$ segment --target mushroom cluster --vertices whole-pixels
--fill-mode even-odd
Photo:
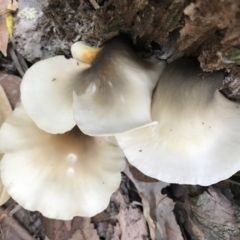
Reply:
[[[21,86],[21,103],[3,125],[0,131],[0,149],[4,154],[1,164],[1,174],[3,183],[9,193],[20,205],[30,210],[37,210],[47,217],[68,220],[78,215],[90,217],[105,209],[113,192],[118,188],[125,165],[125,157],[134,166],[148,176],[172,183],[209,185],[227,178],[240,169],[240,147],[240,104],[227,99],[218,90],[224,77],[224,72],[203,73],[195,60],[189,59],[181,59],[165,67],[165,63],[154,58],[142,59],[124,40],[117,38],[108,42],[101,48],[92,48],[81,42],[73,44],[71,51],[73,58],[67,59],[63,56],[58,56],[38,62],[29,69],[23,78]]]
[[[91,48],[80,42],[73,44],[72,49],[72,54],[75,59],[67,59],[63,56],[54,57],[37,63],[26,72],[21,85],[22,102],[27,113],[34,121],[38,127],[50,133],[63,133],[70,130],[77,124],[83,133],[93,136],[105,135],[113,135],[151,123],[151,112],[150,114],[152,92],[156,85],[160,75],[164,68],[165,63],[158,60],[147,61],[139,57],[127,43],[118,39],[114,39],[109,42],[99,49]]]
[[[151,101],[152,93],[165,64],[157,59],[146,60],[137,55],[126,42],[115,39],[98,49],[92,48],[80,42],[73,44],[72,49],[73,58],[67,59],[63,56],[58,56],[38,62],[29,69],[23,78],[21,86],[21,103],[4,123],[0,131],[0,149],[4,156],[1,162],[1,173],[4,185],[10,194],[20,205],[29,210],[39,210],[45,217],[68,220],[76,216],[90,217],[102,211],[107,207],[111,195],[119,186],[121,179],[121,173],[125,167],[125,156],[112,136],[116,133],[120,133],[132,129],[151,124]]]

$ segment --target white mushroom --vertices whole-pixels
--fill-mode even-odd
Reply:
[[[188,59],[180,59],[167,67],[160,79],[153,96],[152,109],[152,116],[153,120],[158,121],[158,125],[143,128],[122,134],[116,135],[117,141],[131,164],[147,175],[166,182],[185,184],[192,184],[209,185],[229,177],[240,169],[240,103],[228,100],[216,89],[220,86],[224,76],[223,72],[203,73],[196,62]]]
[[[143,126],[152,122],[150,110],[152,94],[160,75],[165,67],[165,63],[161,61],[146,61],[139,57],[132,49],[132,48],[121,39],[114,39],[109,42],[99,51],[90,68],[85,71],[82,76],[82,80],[86,83],[87,88],[82,89],[80,88],[75,90],[74,99],[74,116],[78,126],[85,134],[97,136],[98,135],[112,135]],[[82,48],[81,44],[78,51],[77,45],[74,48],[76,52],[80,52]]]
[[[21,100],[27,113],[34,121],[38,127],[50,133],[63,133],[72,129],[76,124],[73,117],[72,107],[73,101],[73,92],[77,85],[81,72],[89,67],[89,65],[78,61],[74,59],[67,59],[63,56],[59,56],[51,58],[36,63],[27,71],[23,78],[21,86]]]
[[[141,58],[124,42],[118,39],[114,39],[107,43],[100,49],[92,48],[82,43],[75,43],[72,47],[72,55],[81,62],[73,59],[66,60],[63,56],[59,56],[38,62],[29,69],[23,78],[21,87],[22,103],[27,113],[36,123],[38,127],[50,133],[63,133],[72,129],[76,122],[83,133],[90,135],[110,135],[139,127],[152,122],[150,111],[152,92],[165,65],[163,61],[146,61]]]
[[[0,126],[1,126],[6,118],[12,111],[10,104],[3,89],[0,84]],[[10,197],[2,183],[0,179],[0,206],[7,202]],[[2,158],[3,154],[0,154],[0,159]]]
[[[3,183],[12,197],[23,207],[31,211],[39,210],[46,217],[65,220],[71,219],[75,216],[79,216],[90,217],[102,211],[107,207],[111,195],[119,186],[121,179],[121,172],[125,166],[125,161],[123,153],[120,149],[105,138],[101,137],[91,137],[83,134],[77,127],[66,133],[53,135],[40,130],[26,113],[21,105],[14,110],[13,114],[9,117],[3,125],[0,131],[0,148],[1,152],[5,153],[1,163],[1,174]]]

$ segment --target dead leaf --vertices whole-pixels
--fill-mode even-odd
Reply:
[[[121,231],[119,223],[117,223],[116,226],[110,225],[109,223],[108,228],[106,232],[106,239],[116,240],[120,240],[121,238]]]
[[[7,16],[4,15],[0,16],[0,50],[3,54],[5,57],[7,54],[7,47],[9,38],[9,34],[6,22],[6,17]],[[10,2],[9,0],[0,0],[0,11],[6,11]],[[10,10],[16,10],[17,8],[17,4],[18,4],[16,0],[13,0],[12,9]],[[7,15],[10,14],[12,13],[7,13]],[[12,30],[12,26],[9,26],[11,28]],[[12,25],[12,23],[10,24]]]
[[[120,189],[113,193],[111,200],[109,205],[105,211],[93,217],[92,221],[97,230],[100,237],[101,238],[109,240],[132,240],[149,239],[149,235],[147,227],[147,224],[142,211],[135,202],[130,202],[129,195],[132,195],[129,191],[134,192],[124,185],[128,185],[128,179],[125,179],[121,185]]]
[[[72,239],[75,235],[74,236],[75,232],[77,236],[79,236],[78,231],[80,231],[82,235],[82,236],[76,239],[81,240],[99,240],[99,238],[93,224],[91,222],[91,218],[74,217],[73,220],[69,221],[50,219],[42,216],[41,219],[43,226],[44,227],[46,236],[51,240],[53,240]],[[93,238],[89,238],[89,237],[91,233],[91,237],[95,237]]]
[[[80,226],[79,225],[80,229],[75,232],[69,240],[98,240],[100,239],[94,226],[91,222],[91,219],[89,218],[82,218],[83,220]]]
[[[33,240],[33,238],[27,229],[23,226],[22,221],[20,225],[19,221],[11,216],[15,213],[22,210],[22,208],[16,203],[12,200],[13,201],[9,201],[5,206],[6,206],[5,210],[2,206],[0,209],[0,213],[1,239],[6,240]]]
[[[9,101],[13,109],[15,108],[20,98],[20,90],[21,78],[11,74],[9,74],[3,71],[1,71],[0,74],[0,84],[4,90]]]
[[[42,216],[41,220],[44,227],[46,236],[51,240],[53,240],[68,239],[71,235],[72,237],[73,232],[67,230],[67,229],[66,225],[65,225],[63,220],[59,220],[51,219],[43,217]]]
[[[128,201],[128,197],[124,195],[118,190],[112,195],[111,199],[118,207],[118,213],[116,216],[117,221],[118,219],[119,224],[116,225],[114,229],[115,236],[115,240],[117,235],[116,232],[121,233],[119,239],[127,240],[131,240],[146,239],[148,235],[148,231],[145,218],[144,218],[143,214],[139,208],[131,206],[131,205]],[[111,238],[109,239],[112,239],[112,235]]]
[[[6,22],[5,24],[5,20],[4,18],[0,18],[0,51],[4,54],[2,55],[7,56],[7,48],[9,36],[7,29]]]
[[[126,167],[125,172],[130,179],[135,185],[137,189],[142,200],[144,215],[149,226],[150,233],[152,240],[183,240],[182,234],[180,229],[176,221],[173,211],[175,203],[169,198],[161,193],[162,189],[169,185],[169,184],[162,182],[141,182],[135,179],[132,174],[128,167]]]
[[[178,198],[180,199],[184,199],[184,201],[178,201],[176,211],[183,229],[185,229],[189,236],[193,239],[197,239],[206,240],[210,239],[229,240],[239,240],[240,235],[239,222],[240,211],[238,203],[235,199],[230,201],[221,191],[227,190],[228,194],[230,192],[229,187],[224,186],[225,183],[218,183],[217,185],[213,186],[203,189],[204,190],[201,194],[199,191],[192,191],[193,187],[186,186],[183,192],[181,190],[182,186],[177,186],[174,192],[177,191],[181,192]],[[222,185],[220,189],[216,188]]]

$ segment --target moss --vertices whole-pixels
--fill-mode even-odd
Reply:
[[[121,18],[116,18],[118,19],[114,19],[109,22],[104,29],[104,33],[116,32],[120,30],[123,26],[124,24],[124,20]]]
[[[225,54],[226,58],[230,61],[239,61],[240,59],[240,49],[236,48],[230,48]]]

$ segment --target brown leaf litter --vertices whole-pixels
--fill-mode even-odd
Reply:
[[[180,229],[176,221],[173,211],[175,203],[169,198],[165,195],[161,193],[162,189],[168,186],[169,184],[160,181],[156,182],[142,182],[135,179],[134,178],[129,168],[126,168],[125,172],[130,179],[132,180],[135,185],[142,200],[144,215],[149,227],[151,238],[153,240],[161,240],[165,239],[170,240],[183,240],[182,234]]]
[[[7,54],[7,47],[9,39],[9,35],[6,23],[5,16],[8,12],[7,9],[10,2],[9,0],[0,0],[0,13],[2,13],[0,16],[0,50],[4,55],[5,57]],[[13,6],[12,10],[15,11],[17,8],[17,1],[14,0],[13,2]]]

